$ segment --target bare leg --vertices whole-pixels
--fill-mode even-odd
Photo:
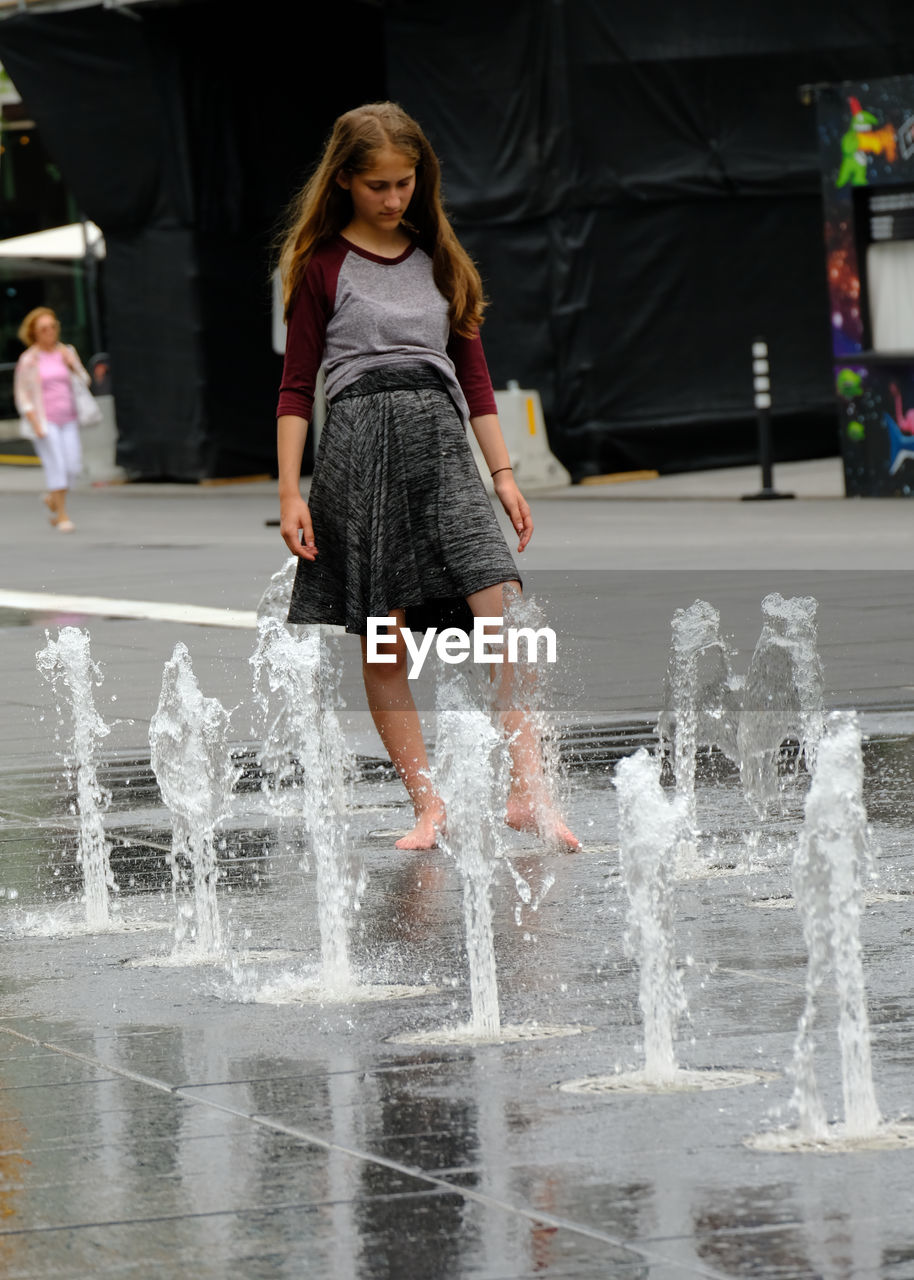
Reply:
[[[55,511],[56,519],[54,522],[61,531],[67,532],[73,529],[73,525],[67,514],[66,505],[67,489],[63,489],[52,492],[51,496],[56,499],[56,504]]]
[[[381,739],[412,801],[416,820],[414,828],[396,843],[396,848],[420,850],[434,848],[437,843],[437,832],[443,829],[445,817],[444,805],[432,785],[426,749],[418,716],[408,682],[407,652],[402,637],[398,635],[397,647],[385,647],[385,654],[395,654],[395,663],[368,663],[367,658],[367,641],[362,640],[364,682],[370,712]],[[400,609],[391,612],[398,628],[404,625],[404,615]]]
[[[66,490],[51,490],[43,495],[43,501],[48,508],[50,513],[50,524],[57,525],[61,518],[61,511],[65,504],[65,500]]]
[[[518,704],[517,678],[513,666],[506,661],[492,667],[503,729],[508,736],[511,759],[511,783],[506,809],[506,824],[517,830],[533,831],[571,851],[579,849],[581,844],[564,822],[556,807],[545,772],[540,735],[528,709]],[[466,597],[474,616],[502,617],[504,613],[503,586],[510,585],[520,592],[520,584],[499,584]]]

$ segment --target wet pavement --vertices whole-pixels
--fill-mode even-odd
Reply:
[[[805,945],[790,895],[789,858],[803,812],[804,775],[790,784],[784,813],[766,824],[751,868],[743,836],[753,825],[733,773],[717,756],[704,760],[697,797],[705,870],[677,886],[674,930],[689,1011],[675,1044],[681,1066],[760,1071],[762,1083],[694,1093],[567,1093],[560,1084],[641,1064],[637,971],[627,954],[612,767],[618,756],[650,740],[664,677],[671,611],[703,596],[718,606],[744,671],[767,590],[816,596],[829,705],[859,707],[864,730],[871,863],[862,931],[877,1102],[886,1121],[914,1120],[914,848],[914,652],[910,640],[912,574],[887,567],[887,535],[899,546],[911,516],[904,503],[803,502],[772,526],[770,563],[758,563],[758,505],[706,508],[665,498],[650,505],[655,567],[620,549],[647,505],[588,495],[544,497],[533,509],[550,541],[528,574],[569,642],[552,687],[570,820],[585,842],[584,854],[559,858],[530,838],[509,832],[493,895],[502,1021],[577,1031],[514,1043],[435,1043],[470,1015],[461,886],[444,852],[402,856],[391,845],[408,820],[399,786],[376,765],[379,747],[361,710],[351,644],[341,639],[346,734],[359,760],[350,802],[350,843],[368,877],[350,941],[362,999],[315,999],[319,954],[314,863],[304,833],[273,815],[257,787],[250,630],[70,614],[10,606],[0,614],[4,688],[0,772],[0,1269],[3,1278],[125,1276],[426,1278],[761,1277],[914,1278],[914,1150],[758,1152],[746,1140],[790,1123],[792,1044],[804,999]],[[0,505],[0,534],[17,555],[4,563],[0,589],[63,592],[251,610],[282,559],[266,488],[198,493],[107,491],[78,498],[84,542],[48,535],[36,514],[34,541],[21,541],[35,495],[6,492]],[[221,965],[175,958],[175,928],[190,901],[167,864],[172,828],[149,769],[148,731],[164,664],[178,639],[188,643],[203,690],[233,707],[233,746],[243,775],[221,829],[219,904],[229,952]],[[104,674],[96,705],[111,725],[100,779],[113,795],[106,821],[117,887],[112,932],[85,934],[72,784],[63,766],[68,732],[33,655],[64,624],[86,625]],[[830,1118],[842,1115],[834,994],[824,993],[818,1026],[817,1071]],[[391,983],[418,989],[408,998],[369,998]],[[432,1033],[421,1047],[396,1040],[408,1032]],[[507,862],[533,891],[524,904]],[[563,542],[565,565],[549,560]]]

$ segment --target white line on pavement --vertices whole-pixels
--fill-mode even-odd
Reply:
[[[38,592],[0,590],[0,608],[28,610],[41,613],[68,613],[95,616],[177,622],[195,625],[256,629],[256,612],[172,603]]]

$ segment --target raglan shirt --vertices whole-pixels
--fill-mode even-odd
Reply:
[[[322,364],[325,372],[325,394],[329,400],[368,371],[425,362],[438,370],[464,419],[497,412],[481,340],[451,333],[447,302],[434,283],[431,258],[415,243],[396,258],[382,258],[338,236],[316,249],[306,269],[289,315],[285,357],[276,416],[293,415],[311,422],[316,378]]]

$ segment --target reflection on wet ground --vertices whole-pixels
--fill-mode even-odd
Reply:
[[[562,1092],[561,1082],[640,1065],[637,977],[623,950],[625,908],[619,876],[610,738],[594,733],[587,765],[570,774],[570,809],[587,851],[557,858],[513,832],[507,837],[514,867],[535,890],[556,878],[536,908],[520,902],[512,874],[500,870],[495,894],[497,955],[503,1018],[594,1027],[576,1037],[500,1045],[408,1047],[392,1036],[465,1022],[469,1005],[460,882],[445,854],[399,855],[391,839],[407,822],[398,786],[363,762],[349,832],[368,873],[367,887],[351,939],[362,982],[411,984],[425,990],[418,998],[351,1004],[271,1004],[249,999],[267,980],[314,973],[319,958],[313,861],[301,830],[266,813],[251,769],[221,830],[219,893],[230,957],[225,965],[138,966],[135,961],[171,951],[176,906],[168,861],[171,829],[145,760],[115,758],[102,773],[113,800],[106,819],[119,894],[114,917],[136,927],[94,936],[78,935],[80,879],[71,789],[51,770],[0,775],[0,935],[4,954],[0,1027],[0,1272],[5,1278],[101,1276],[288,1277],[612,1277],[665,1280],[694,1276],[912,1280],[914,1152],[807,1155],[750,1151],[744,1139],[789,1122],[787,1065],[804,994],[805,948],[790,896],[789,860],[806,782],[797,777],[783,814],[768,824],[749,870],[743,837],[750,823],[735,778],[716,757],[704,760],[697,800],[708,873],[678,884],[675,929],[690,1014],[676,1045],[682,1066],[757,1070],[764,1083],[717,1092],[659,1096]],[[887,1120],[914,1114],[914,1004],[909,981],[914,949],[914,740],[886,734],[866,744],[866,798],[872,829],[872,875],[863,931],[877,1098]],[[842,1111],[833,1006],[822,1001],[818,1072],[830,1114]]]

